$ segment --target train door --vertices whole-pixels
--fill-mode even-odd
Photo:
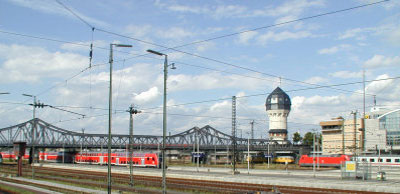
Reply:
[[[116,163],[114,164],[119,165],[119,158],[120,160],[119,156],[117,159],[116,157]]]
[[[99,159],[99,163],[102,164],[103,164],[103,156],[99,156],[100,158]]]
[[[145,158],[141,158],[141,165],[143,165],[144,167],[145,163]]]

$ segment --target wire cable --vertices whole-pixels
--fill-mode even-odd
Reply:
[[[249,32],[252,31],[256,31],[274,27],[286,24],[315,18],[325,16],[357,9],[378,4],[390,1],[388,0],[383,0],[381,1],[375,2],[361,5],[339,10],[333,11],[311,16],[305,17],[299,19],[283,22],[276,24],[264,26],[238,32],[216,37],[190,43],[178,46],[173,47],[169,47],[162,45],[143,40],[136,38],[131,37],[102,29],[96,29],[99,31],[113,35],[122,37],[140,42],[151,45],[163,48],[167,50],[171,50],[182,53],[188,55],[222,64],[240,69],[258,73],[269,76],[287,80],[288,81],[296,82],[309,85],[319,86],[321,85],[296,80],[270,74],[254,70],[249,68],[236,65],[219,60],[208,57],[206,57],[183,51],[175,49],[190,45],[197,44],[227,37]],[[70,9],[63,5],[66,9],[87,25],[93,27],[92,25],[91,25],[80,17]],[[335,88],[331,88],[336,90],[350,92],[346,90]]]

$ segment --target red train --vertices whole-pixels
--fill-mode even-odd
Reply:
[[[133,153],[133,154],[132,160],[133,166],[144,167],[151,167],[160,168],[160,167],[162,160],[158,153]],[[99,164],[107,164],[108,160],[108,153],[91,152],[89,153],[76,154],[74,162],[76,163]],[[128,155],[129,154],[124,152],[121,152],[117,153],[112,153],[111,156],[111,164],[116,165],[129,165],[130,161]]]
[[[39,152],[39,160],[47,162],[70,163],[75,162],[73,163],[92,164],[107,164],[108,160],[108,153],[93,152],[83,153],[82,154],[78,153],[74,154],[70,153],[56,152]],[[159,168],[161,167],[162,157],[157,153],[133,153],[132,162],[133,166],[142,167],[152,167]],[[111,165],[129,165],[130,161],[128,155],[128,153],[124,152],[111,153]],[[16,158],[13,152],[9,153],[10,152],[1,152],[1,157],[2,155],[3,160],[11,158],[12,159],[16,159]],[[29,159],[29,154],[25,152],[23,159]]]
[[[319,162],[319,166],[324,167],[340,167],[341,164],[346,161],[350,161],[351,160],[351,156],[347,155],[320,155],[318,156],[319,157],[315,156],[315,164],[316,166]],[[308,166],[313,166],[313,156],[311,155],[302,155],[299,161],[299,165],[303,167]]]

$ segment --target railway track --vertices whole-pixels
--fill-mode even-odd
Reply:
[[[193,192],[224,193],[255,193],[259,192],[280,193],[313,193],[317,194],[326,193],[355,193],[376,194],[379,192],[355,191],[334,189],[312,188],[287,186],[256,184],[230,182],[218,181],[195,180],[189,179],[175,178],[167,177],[167,183],[168,193],[189,193]],[[65,182],[70,184],[81,185],[98,188],[106,189],[107,185],[106,181],[107,173],[103,172],[65,169],[41,167],[35,167],[35,171],[36,177],[45,180],[50,180],[60,182]],[[125,192],[150,193],[161,193],[161,177],[139,175],[135,175],[134,178],[135,187],[129,187],[129,174],[123,174],[113,173],[112,175],[113,189]],[[16,167],[11,165],[5,167],[0,170],[1,173],[11,173],[16,172]],[[25,167],[24,170],[25,174],[31,175],[31,167]]]

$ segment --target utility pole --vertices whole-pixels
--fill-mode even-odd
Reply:
[[[315,178],[315,131],[313,134],[313,175]]]
[[[251,139],[254,139],[254,120],[253,120],[250,122],[251,126]]]
[[[85,129],[83,127],[82,129],[81,144],[81,148],[80,159],[81,163],[82,162],[82,158],[83,148],[84,134]]]
[[[342,123],[341,130],[342,128],[342,154],[345,154],[345,134],[344,129],[345,131],[344,124],[345,126],[345,121],[346,120],[342,119],[343,122]]]
[[[127,111],[130,115],[129,132],[129,160],[130,178],[130,184],[128,184],[132,187],[134,186],[133,173],[133,137],[133,114],[137,114],[141,112],[135,109],[134,108],[132,104]]]
[[[30,156],[32,164],[31,163],[32,173],[32,179],[36,178],[35,177],[34,162],[35,164],[35,136],[36,124],[36,120],[35,113],[36,107],[40,107],[41,104],[36,102],[36,96],[34,95],[26,94],[22,94],[23,96],[32,97],[33,99],[33,104],[29,104],[32,106],[33,106],[33,118],[32,122],[31,137],[31,152]]]
[[[233,172],[231,173],[235,174],[236,172],[236,96],[232,96],[232,139],[233,153],[232,157],[233,167]]]
[[[351,114],[353,114],[353,121],[354,133],[353,138],[354,144],[353,151],[353,155],[356,155],[357,149],[357,132],[356,121],[357,111],[352,111]]]
[[[198,133],[197,135],[197,157],[198,155],[197,160],[197,172],[199,172],[199,165],[200,155],[201,157],[199,150],[200,138]]]
[[[366,113],[365,108],[366,108],[365,105],[365,95],[366,91],[365,84],[365,69],[363,69],[363,119],[361,120],[362,124],[362,130],[360,144],[362,145],[360,146],[361,150],[359,151],[364,151],[365,149],[365,140],[366,142],[365,137],[365,111]]]

